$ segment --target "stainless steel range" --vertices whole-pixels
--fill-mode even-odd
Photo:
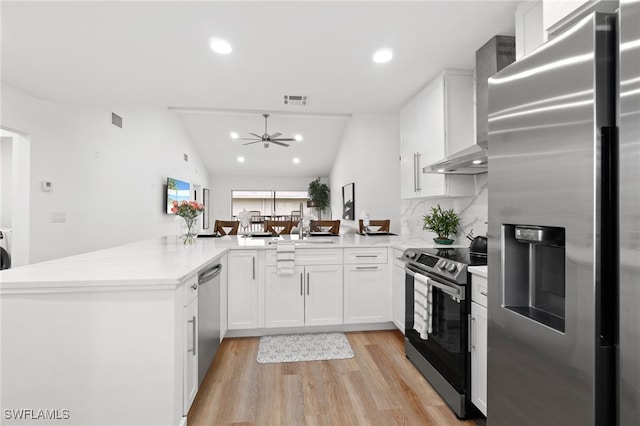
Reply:
[[[443,398],[459,418],[475,417],[480,414],[470,401],[470,354],[468,346],[469,329],[470,295],[468,266],[486,265],[487,257],[473,254],[466,248],[434,249],[411,249],[405,250],[401,259],[405,261],[406,281],[405,354]]]

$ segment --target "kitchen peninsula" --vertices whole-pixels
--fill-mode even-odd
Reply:
[[[198,239],[195,245],[185,246],[175,236],[163,237],[7,270],[0,273],[0,294],[2,306],[2,389],[5,409],[65,410],[69,417],[64,424],[90,425],[95,424],[179,425],[186,423],[186,414],[195,393],[188,358],[196,355],[195,327],[198,272],[217,262],[222,263],[229,274],[222,284],[221,319],[223,337],[228,327],[230,335],[254,335],[318,329],[346,330],[391,328],[393,249],[433,245],[425,241],[394,236],[364,236],[348,234],[337,237],[316,237],[296,242],[296,272],[303,268],[312,281],[311,295],[321,288],[313,275],[319,269],[324,273],[329,270],[336,294],[339,317],[329,321],[319,306],[321,322],[291,323],[278,301],[275,259],[277,243],[291,238],[244,238],[240,236]]]

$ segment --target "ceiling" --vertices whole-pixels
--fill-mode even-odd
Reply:
[[[351,114],[397,114],[401,105],[444,68],[474,69],[475,51],[495,34],[514,34],[514,14],[517,1],[357,1],[221,2],[217,1],[63,2],[2,2],[2,80],[36,97],[54,101],[103,106],[138,105],[169,107],[178,115],[212,175],[328,176],[346,122]],[[243,146],[228,135],[233,130],[243,137],[264,132],[263,112],[271,113],[268,133],[281,132],[285,138],[300,133],[304,139],[287,148],[272,145],[267,150],[260,144]],[[217,55],[209,49],[209,37],[224,37],[234,47],[230,55]],[[395,57],[387,64],[374,64],[371,57],[379,47],[392,47]],[[283,95],[308,95],[307,106],[283,105]],[[235,160],[240,155],[247,159],[242,165]],[[299,165],[292,162],[293,156],[301,159]]]

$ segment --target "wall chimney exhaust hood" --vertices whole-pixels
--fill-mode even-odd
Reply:
[[[476,143],[464,150],[449,156],[438,162],[423,168],[423,173],[438,173],[472,175],[488,172],[488,160],[487,156],[488,140],[488,79],[506,66],[515,61],[515,37],[498,35],[491,39],[476,52]]]

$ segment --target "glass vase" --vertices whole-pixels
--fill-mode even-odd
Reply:
[[[180,237],[185,245],[190,245],[195,244],[197,238],[199,233],[198,221],[198,217],[192,218],[184,218],[184,216],[180,222]]]

